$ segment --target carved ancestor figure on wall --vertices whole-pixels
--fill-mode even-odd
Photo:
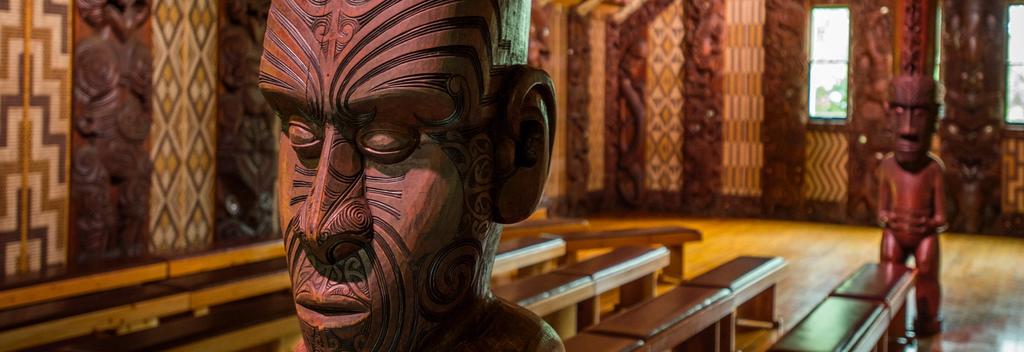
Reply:
[[[880,181],[878,217],[884,228],[881,249],[881,261],[904,263],[910,255],[914,255],[918,272],[916,289],[917,307],[917,319],[914,330],[920,335],[927,336],[940,331],[939,312],[941,293],[939,282],[940,263],[938,235],[946,226],[943,179],[944,166],[938,159],[928,153],[935,127],[938,106],[935,102],[935,82],[927,76],[903,74],[893,80],[890,100],[887,107],[891,131],[894,137],[894,153],[883,160],[879,169]]]
[[[145,254],[148,243],[147,218],[151,181],[152,165],[145,147],[152,120],[151,114],[152,56],[141,31],[150,15],[150,2],[141,0],[76,0],[75,4],[80,15],[79,39],[75,46],[74,94],[75,109],[73,142],[74,146],[71,163],[72,231],[78,243],[75,248],[78,262],[85,263],[141,256]]]
[[[530,0],[372,0],[354,1],[272,0],[258,82],[266,98],[281,118],[279,184],[280,216],[295,301],[303,338],[299,350],[419,351],[558,350],[562,347],[553,330],[532,313],[491,295],[489,281],[501,225],[528,218],[539,201],[548,172],[555,117],[553,87],[547,74],[526,67]]]
[[[636,207],[640,205],[643,179],[642,170],[643,151],[641,135],[645,116],[644,87],[646,72],[646,60],[648,53],[646,40],[640,40],[629,44],[623,52],[622,59],[618,68],[619,88],[619,94],[617,98],[618,108],[618,130],[616,143],[619,157],[616,167],[618,193],[621,200],[631,207]]]

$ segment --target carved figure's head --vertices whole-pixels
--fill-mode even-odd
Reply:
[[[364,0],[358,1],[272,0],[258,85],[281,119],[279,187],[280,214],[296,305],[307,350],[420,350],[472,318],[490,298],[488,283],[501,224],[525,219],[537,206],[548,171],[554,127],[554,101],[550,79],[542,72],[526,68],[530,0]]]
[[[890,126],[894,139],[893,144],[894,152],[897,162],[904,168],[915,169],[922,165],[923,161],[927,160],[927,153],[930,148],[932,136],[935,131],[938,106],[935,100],[936,84],[932,78],[919,75],[913,75],[903,74],[893,79],[890,92],[890,100],[887,105]]]

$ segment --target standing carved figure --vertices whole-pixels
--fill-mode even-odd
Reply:
[[[281,119],[278,180],[280,217],[292,285],[303,341],[297,349],[312,351],[405,351],[560,350],[562,345],[553,330],[532,313],[493,296],[488,283],[502,225],[526,219],[539,201],[548,172],[555,117],[553,87],[546,73],[522,66],[526,63],[530,0],[364,0],[358,1],[272,0],[259,77],[260,88]]]
[[[642,170],[642,164],[636,161],[643,159],[641,134],[643,130],[643,121],[645,117],[644,94],[644,83],[646,71],[646,59],[648,52],[646,41],[642,40],[630,44],[623,52],[623,56],[619,68],[619,95],[618,99],[619,111],[617,142],[619,159],[616,169],[620,199],[631,207],[638,207],[641,202],[641,191],[643,179]]]
[[[77,240],[77,261],[84,263],[142,256],[148,243],[147,218],[151,181],[152,165],[145,147],[151,124],[152,57],[140,31],[150,15],[150,2],[145,0],[75,0],[83,25],[79,35],[83,37],[75,45],[75,62],[74,93],[75,109],[71,182],[73,232]]]
[[[941,330],[939,315],[941,292],[939,281],[940,263],[938,234],[946,227],[943,179],[944,166],[938,159],[928,153],[932,136],[935,131],[937,111],[934,80],[925,76],[904,74],[893,80],[890,100],[887,106],[891,131],[894,136],[894,153],[883,160],[880,167],[880,183],[878,217],[884,228],[881,246],[881,262],[904,263],[910,255],[914,256],[918,272],[916,288],[917,308],[916,332],[923,336],[933,335]]]

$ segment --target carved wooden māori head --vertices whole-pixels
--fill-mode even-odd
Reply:
[[[936,101],[936,84],[932,78],[919,75],[902,74],[892,80],[890,94],[890,99],[887,105],[890,128],[894,138],[893,145],[894,154],[898,163],[905,168],[915,169],[922,166],[923,161],[927,160],[927,153],[930,148],[932,137],[935,131],[938,108]]]
[[[281,118],[279,184],[280,213],[295,301],[307,350],[422,350],[450,335],[472,330],[469,326],[492,299],[488,284],[501,224],[524,220],[538,204],[548,169],[554,125],[553,89],[547,74],[521,66],[526,63],[530,0],[272,0],[258,85]]]

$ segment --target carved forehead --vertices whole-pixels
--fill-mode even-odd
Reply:
[[[890,98],[891,103],[907,106],[933,106],[936,102],[936,86],[935,82],[932,78],[919,75],[910,75],[905,74],[895,77],[891,83]]]

